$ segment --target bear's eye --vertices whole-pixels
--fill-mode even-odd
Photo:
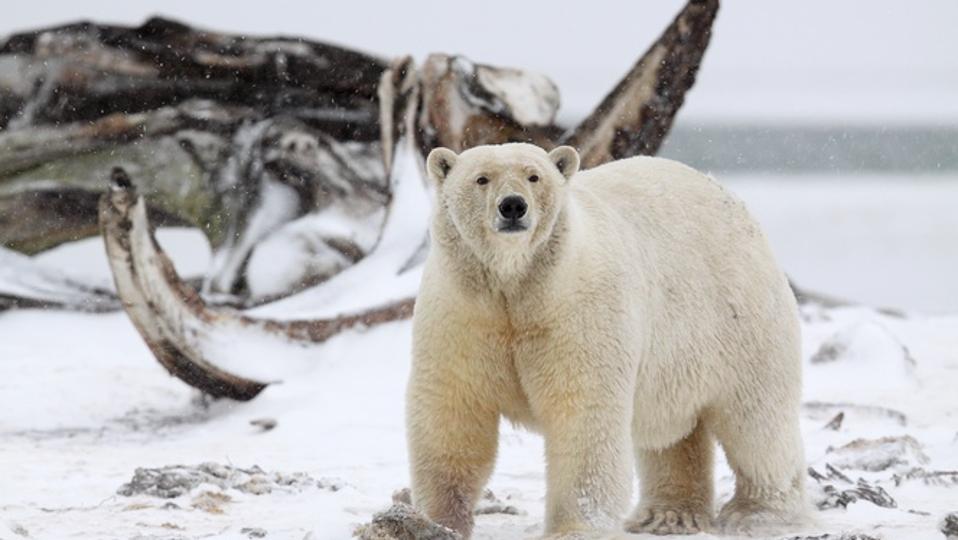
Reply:
[[[528,181],[533,183],[538,181],[539,179],[540,178],[536,175],[532,175],[528,177]]]
[[[477,178],[476,183],[479,185],[483,185],[488,184],[489,180],[486,176],[481,176]]]

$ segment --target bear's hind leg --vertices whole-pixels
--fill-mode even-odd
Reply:
[[[719,527],[727,533],[778,533],[779,528],[800,522],[804,515],[804,456],[801,439],[797,407],[778,414],[768,412],[782,409],[782,405],[757,404],[749,411],[729,412],[713,428],[736,478],[734,496],[721,510],[717,519]]]
[[[706,530],[710,527],[713,499],[712,472],[714,442],[700,419],[695,428],[684,438],[669,448],[658,450],[636,449],[641,492],[639,504],[632,516],[625,524],[626,531],[636,533],[675,534],[692,534]]]

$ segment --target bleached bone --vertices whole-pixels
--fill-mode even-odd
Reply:
[[[685,94],[692,86],[711,35],[711,27],[719,6],[719,0],[690,0],[660,37],[589,116],[576,127],[570,136],[559,142],[577,147],[581,155],[583,168],[593,167],[608,161],[638,155],[654,155],[670,129],[675,115],[683,103]]]
[[[174,21],[152,19],[139,28],[111,27],[87,23],[18,34],[0,42],[0,67],[19,75],[0,82],[0,244],[31,253],[95,232],[95,200],[112,165],[143,171],[140,188],[152,206],[174,220],[199,227],[208,235],[216,255],[203,289],[226,300],[247,306],[291,293],[339,273],[373,248],[335,237],[321,237],[329,249],[300,255],[320,260],[316,270],[264,288],[246,279],[256,247],[289,224],[325,210],[329,203],[348,208],[375,229],[391,195],[388,185],[406,110],[415,109],[415,139],[421,157],[438,144],[460,150],[480,144],[527,140],[548,148],[564,142],[579,146],[587,166],[658,149],[691,84],[708,42],[718,0],[691,0],[661,37],[587,119],[571,132],[554,123],[560,94],[546,77],[517,69],[476,64],[462,57],[435,54],[417,71],[408,57],[389,60],[326,44],[287,38],[244,38],[194,29]],[[70,202],[65,217],[59,201]],[[253,83],[258,92],[245,91]]]
[[[132,322],[160,363],[174,376],[212,396],[248,400],[256,396],[270,381],[268,377],[253,378],[228,371],[207,358],[208,344],[218,336],[231,335],[238,331],[252,340],[265,340],[281,351],[293,344],[318,344],[347,329],[365,327],[406,318],[412,314],[413,299],[405,299],[352,314],[323,319],[282,321],[253,318],[228,308],[213,308],[179,278],[171,262],[157,243],[150,228],[144,200],[137,196],[127,175],[121,168],[114,171],[111,189],[100,200],[99,219],[118,294]]]

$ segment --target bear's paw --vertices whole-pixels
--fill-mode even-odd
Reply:
[[[709,530],[711,519],[707,509],[684,502],[676,502],[674,503],[658,503],[640,507],[633,516],[625,524],[625,531],[632,533],[675,534],[694,534]]]

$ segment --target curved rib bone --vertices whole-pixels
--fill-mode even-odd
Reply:
[[[266,339],[278,345],[280,351],[296,343],[317,344],[349,328],[366,327],[411,317],[414,299],[406,299],[354,314],[314,320],[277,321],[253,318],[231,309],[209,307],[194,290],[181,281],[169,259],[156,242],[149,225],[144,199],[137,196],[128,177],[121,168],[113,173],[113,185],[100,201],[99,218],[119,297],[134,325],[158,360],[172,375],[212,396],[248,400],[256,396],[275,376],[265,377],[262,370],[252,376],[225,369],[209,359],[210,342],[237,329],[252,339]]]

